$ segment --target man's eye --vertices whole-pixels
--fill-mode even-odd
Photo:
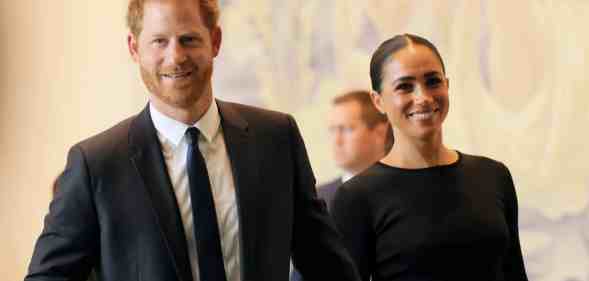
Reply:
[[[161,38],[157,38],[153,40],[152,43],[156,45],[164,45],[166,41],[165,39]]]
[[[200,40],[198,40],[198,38],[190,36],[185,36],[187,37],[181,37],[180,39],[180,43],[184,45],[193,45],[197,44]]]
[[[354,132],[354,127],[348,126],[342,128],[343,133],[347,133],[348,134]]]
[[[181,42],[187,44],[185,43],[190,43],[194,41],[194,38],[190,37],[183,37],[182,39],[181,37]]]

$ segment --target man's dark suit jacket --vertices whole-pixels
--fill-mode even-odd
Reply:
[[[337,190],[342,184],[342,178],[338,178],[334,180],[319,186],[317,192],[320,199],[324,200],[329,210],[331,207],[331,203],[334,197]]]
[[[340,177],[322,185],[318,186],[317,191],[318,197],[323,200],[327,204],[328,208],[331,208],[331,203],[337,190],[342,184],[342,178]],[[303,279],[297,267],[292,273],[290,280],[292,281],[296,281],[311,280],[307,278]]]
[[[46,217],[43,231],[36,244],[26,281],[85,280],[91,268],[95,269],[98,280],[119,281],[159,281],[166,280],[191,281],[192,277],[184,231],[177,204],[167,172],[158,137],[147,106],[141,113],[120,123],[112,128],[72,147],[69,153],[66,168],[58,181],[59,189]],[[293,118],[284,114],[226,102],[218,101],[222,127],[235,181],[240,228],[241,276],[243,281],[287,280],[291,255],[296,266],[309,278],[315,280],[360,280],[350,257],[341,245],[340,238],[322,203],[315,195],[315,181],[298,128]]]

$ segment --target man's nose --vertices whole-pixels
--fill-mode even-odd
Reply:
[[[343,141],[342,134],[341,130],[335,130],[332,134],[332,139],[334,144],[338,146],[342,144]]]
[[[183,63],[187,60],[187,53],[185,48],[183,47],[181,43],[177,41],[173,41],[173,43],[169,45],[169,58],[172,63],[176,65],[179,65]]]

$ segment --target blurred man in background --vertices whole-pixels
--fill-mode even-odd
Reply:
[[[385,156],[392,146],[394,141],[392,129],[385,116],[379,113],[372,103],[369,92],[362,90],[348,92],[335,98],[332,103],[332,107],[328,117],[328,127],[333,156],[337,166],[342,170],[342,175],[335,179],[318,187],[318,195],[329,204],[339,185],[370,166]]]
[[[326,202],[329,208],[334,195],[340,185],[384,157],[393,145],[394,139],[391,127],[385,115],[379,113],[370,99],[370,92],[362,90],[357,90],[344,93],[333,100],[331,109],[328,118],[328,127],[333,156],[337,166],[342,170],[343,174],[339,177],[318,187],[318,196]],[[292,281],[302,281],[301,275],[295,270],[290,277]]]

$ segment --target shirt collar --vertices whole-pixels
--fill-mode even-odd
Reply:
[[[162,136],[175,146],[179,144],[189,126],[181,122],[167,116],[160,112],[150,102],[150,113],[154,126],[160,135]],[[220,116],[216,102],[214,99],[205,113],[193,126],[199,129],[201,134],[207,142],[211,142],[218,132],[220,127]]]

